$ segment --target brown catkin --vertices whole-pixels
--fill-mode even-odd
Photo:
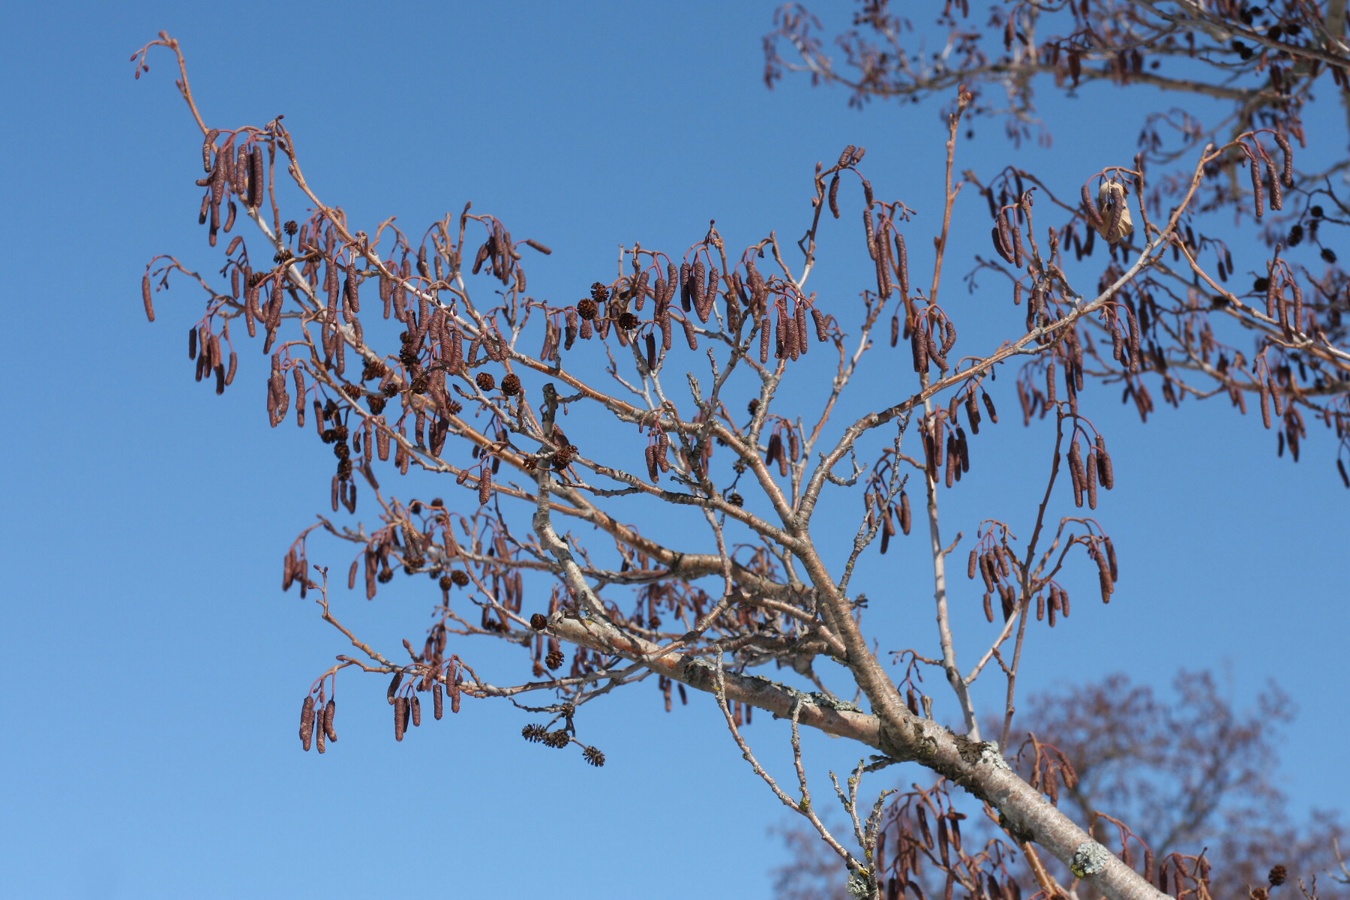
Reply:
[[[432,690],[433,696],[433,713],[436,720],[442,719],[443,715],[443,690],[441,682],[439,680],[434,683]]]
[[[1074,497],[1075,506],[1081,508],[1084,500],[1083,494],[1086,487],[1086,476],[1081,451],[1081,447],[1075,437],[1071,444],[1068,456],[1070,473]]]
[[[1024,251],[1020,227],[1016,221],[1016,215],[1013,210],[1009,210],[1006,215],[1009,220],[1009,229],[1011,233],[1013,241],[1013,247],[1014,263],[1019,269],[1023,267],[1024,263]]]
[[[1114,485],[1113,465],[1105,444],[1104,438],[1100,433],[1096,435],[1095,443],[1097,470],[1098,479],[1103,487],[1108,490],[1112,489]]]
[[[478,486],[478,493],[480,505],[486,504],[489,500],[491,496],[492,482],[492,473],[490,468],[484,466],[479,477]]]
[[[996,225],[991,228],[991,234],[995,251],[1006,261],[1011,264],[1013,263],[1013,257],[1011,251],[1005,242],[1005,238],[1002,228],[1005,220],[1000,216]]]
[[[954,323],[948,318],[942,319],[943,340],[940,353],[945,357],[953,347],[957,339],[957,332]]]
[[[777,308],[775,334],[777,350],[776,355],[779,358],[795,359],[797,355],[795,344],[795,325],[793,325],[786,312],[785,303],[780,303]]]
[[[420,727],[421,723],[421,713],[420,698],[415,694],[408,698],[408,702],[411,716],[411,721],[414,727]]]
[[[225,197],[230,171],[231,154],[223,151],[217,154],[209,187],[211,200],[210,207],[211,231],[215,233],[219,228],[219,208]]]
[[[405,674],[400,670],[395,672],[387,691],[387,702],[392,705],[396,702],[397,692]]]
[[[316,748],[321,755],[326,752],[326,733],[322,727],[323,711],[316,709],[314,715],[314,723],[313,728],[315,732],[316,744]]]
[[[690,350],[698,350],[698,342],[694,324],[687,316],[680,319],[687,343]]]
[[[1095,547],[1092,554],[1098,566],[1099,574],[1099,584],[1103,603],[1110,603],[1110,597],[1114,590],[1114,583],[1110,573],[1109,566],[1105,554]]]
[[[148,320],[153,323],[155,320],[155,314],[152,301],[152,291],[150,275],[148,270],[143,277],[142,284],[142,292],[144,307]]]
[[[718,270],[715,266],[708,272],[706,289],[702,293],[701,302],[696,303],[695,311],[702,322],[706,322],[712,314],[717,296],[721,277]]]
[[[1087,491],[1088,504],[1089,508],[1095,510],[1097,506],[1099,472],[1097,455],[1094,448],[1088,454],[1085,465],[1086,469]]]
[[[335,700],[330,698],[327,702],[323,711],[322,723],[323,731],[329,741],[336,742],[338,738],[335,728]]]
[[[965,409],[967,421],[970,425],[973,434],[978,435],[980,424],[982,419],[976,399],[974,391],[972,390],[966,393],[963,403]]]
[[[1085,183],[1082,187],[1082,199],[1084,210],[1089,223],[1095,231],[1099,232],[1103,231],[1105,225],[1096,204],[1093,199],[1088,185]]]
[[[663,351],[670,351],[673,345],[673,335],[672,316],[668,310],[664,310],[659,316],[659,325],[662,335],[662,347]]]
[[[1271,260],[1267,264],[1266,311],[1267,316],[1272,319],[1277,318],[1277,280],[1275,274],[1275,262]]]
[[[815,325],[817,340],[823,342],[828,339],[828,322],[827,317],[818,309],[812,306],[811,313]]]
[[[202,148],[202,160],[204,172],[210,173],[212,170],[212,154],[215,148],[215,142],[220,133],[219,129],[211,129],[206,134]]]
[[[912,523],[911,507],[907,492],[901,491],[900,498],[899,519],[902,533],[906,535],[910,534]]]
[[[1280,180],[1275,171],[1273,162],[1267,161],[1266,166],[1267,175],[1270,185],[1270,205],[1272,209],[1278,211],[1283,209],[1283,195]]]
[[[644,456],[650,480],[656,484],[659,480],[659,475],[657,459],[656,457],[657,449],[654,444],[649,443],[644,450]]]
[[[405,734],[408,722],[409,708],[410,704],[406,697],[398,697],[394,704],[394,724],[396,740],[401,742]]]
[[[313,737],[315,700],[312,695],[307,695],[302,705],[302,713],[299,734],[303,748],[306,752],[310,749]]]
[[[666,285],[664,299],[664,305],[668,307],[673,300],[678,289],[680,289],[681,269],[676,267],[673,262],[668,262],[666,273]]]
[[[828,190],[828,199],[829,207],[834,218],[839,219],[841,214],[838,202],[838,195],[840,184],[840,178],[839,174],[835,174],[832,178]]]
[[[889,244],[884,240],[877,240],[877,257],[876,261],[878,293],[883,300],[888,299],[893,290],[890,267],[890,253]]]
[[[249,160],[250,166],[249,189],[246,203],[254,210],[260,207],[265,189],[265,173],[262,149],[255,144],[251,149]]]
[[[1127,206],[1123,189],[1113,182],[1108,187],[1112,200],[1110,213],[1111,213],[1106,236],[1109,242],[1114,244],[1126,236],[1124,225],[1127,212]]]
[[[1283,167],[1281,178],[1285,187],[1292,187],[1294,183],[1293,172],[1293,151],[1287,136],[1277,131],[1273,136],[1275,141],[1283,153]]]
[[[1256,218],[1260,219],[1264,214],[1264,188],[1261,170],[1257,157],[1248,150],[1250,176],[1252,188],[1255,213]]]
[[[1303,296],[1301,288],[1296,280],[1291,280],[1288,282],[1293,298],[1293,309],[1292,313],[1293,319],[1292,325],[1295,330],[1303,331]]]
[[[691,267],[689,285],[695,310],[700,311],[705,308],[704,283],[707,276],[705,263],[697,257]],[[706,322],[706,318],[701,315],[702,320]]]
[[[771,465],[777,460],[781,460],[783,456],[782,437],[776,430],[770,436],[767,443],[765,455],[765,465]]]
[[[895,236],[895,246],[896,250],[895,263],[899,284],[902,296],[909,297],[909,278],[907,258],[907,250],[904,237],[897,229]]]
[[[994,553],[990,550],[986,550],[980,557],[979,562],[979,571],[986,590],[992,592],[998,579],[998,572],[996,566]]]

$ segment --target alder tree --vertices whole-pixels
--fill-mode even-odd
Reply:
[[[905,48],[910,25],[872,1],[860,5],[836,69],[809,11],[785,7],[767,44],[769,82],[796,68],[852,87],[854,99],[934,95],[949,104],[936,145],[945,205],[924,218],[866,175],[864,147],[848,146],[805,178],[812,198],[792,236],[730,247],[713,224],[683,249],[626,245],[617,264],[561,298],[532,293],[527,276],[551,251],[470,204],[419,231],[352,221],[309,181],[282,119],[255,126],[208,122],[193,96],[179,43],[164,32],[132,57],[139,78],[157,47],[176,57],[179,89],[201,133],[201,223],[224,258],[219,273],[194,272],[172,255],[152,259],[142,285],[149,318],[155,293],[185,279],[204,290],[207,305],[188,336],[197,379],[228,389],[244,343],[255,340],[270,359],[266,405],[271,424],[311,427],[333,467],[329,508],[286,552],[283,577],[353,648],[320,673],[303,698],[300,743],[323,752],[336,740],[334,686],[344,670],[386,677],[396,741],[447,706],[499,699],[523,710],[523,738],[604,764],[585,727],[610,692],[653,679],[665,702],[715,702],[725,718],[729,746],[826,845],[851,895],[888,898],[923,891],[912,865],[916,846],[940,854],[947,895],[1017,897],[1026,872],[1046,897],[1090,890],[1116,899],[1207,894],[1213,863],[1199,847],[1158,858],[1123,821],[1103,830],[1065,800],[1067,769],[1047,745],[1022,775],[1006,759],[1026,635],[1069,616],[1076,572],[1095,572],[1096,597],[1109,603],[1121,573],[1112,540],[1093,510],[1116,482],[1108,434],[1096,427],[1092,410],[1127,401],[1147,420],[1156,405],[1218,398],[1259,417],[1294,457],[1319,421],[1339,444],[1340,478],[1350,455],[1346,279],[1325,239],[1350,216],[1334,190],[1343,164],[1305,170],[1303,115],[1315,87],[1343,93],[1347,58],[1343,15],[1294,2],[1257,13],[1238,3],[1006,3],[982,20],[950,2],[937,21],[949,43],[931,58]],[[1151,119],[1143,146],[1063,187],[1011,166],[980,176],[960,163],[965,133],[978,120],[1002,116],[1015,140],[1036,135],[1033,83],[1065,90],[1092,81],[1162,84],[1227,109],[1213,125],[1177,109]],[[954,530],[939,513],[971,466],[996,457],[1000,418],[1048,429],[1040,498],[1015,522],[992,519]],[[903,538],[923,545],[924,570],[907,572],[906,590],[933,600],[902,634],[876,633],[855,583]],[[343,608],[403,575],[422,576],[433,624],[409,619],[403,647],[378,646],[344,623]],[[960,340],[950,298],[973,272],[1012,325],[996,343]],[[869,262],[842,304],[811,283],[822,233],[847,234]],[[830,785],[811,784],[800,755],[804,728],[857,742],[858,769]],[[888,791],[868,797],[869,772],[911,762],[940,777],[927,823]],[[787,721],[797,766],[776,776],[758,762],[747,727],[755,709]],[[979,848],[962,844],[953,794],[973,796],[1001,836]],[[982,728],[970,687],[997,680],[1007,711]],[[983,604],[985,631],[953,629],[953,603]],[[1018,408],[997,408],[991,388],[999,376],[1013,382]],[[961,191],[987,200],[976,218],[954,214]],[[955,234],[982,233],[980,252],[952,251]],[[820,812],[837,801],[847,826],[831,829]],[[934,717],[932,683],[955,715]],[[908,262],[916,239],[925,247],[923,265]]]

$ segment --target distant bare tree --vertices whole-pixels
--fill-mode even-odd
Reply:
[[[1120,674],[1095,683],[1027,697],[1019,706],[1013,764],[1018,773],[1073,810],[1102,844],[1124,846],[1148,859],[1159,876],[1169,869],[1178,885],[1179,864],[1202,853],[1210,864],[1208,891],[1213,897],[1244,897],[1254,887],[1268,885],[1269,872],[1279,865],[1288,877],[1303,878],[1340,870],[1335,848],[1345,843],[1346,832],[1337,815],[1317,811],[1296,825],[1288,810],[1288,799],[1275,783],[1279,726],[1293,717],[1288,697],[1273,687],[1262,694],[1255,709],[1239,716],[1207,673],[1181,672],[1176,679],[1173,703]],[[994,819],[948,807],[950,784],[940,781],[932,790],[896,794],[884,813],[881,866],[895,879],[914,880],[929,897],[944,893],[948,879],[969,895],[980,895],[961,868],[971,853],[942,855],[940,844],[943,815],[952,834],[964,828],[966,847],[998,847],[1001,858],[1017,857]],[[837,876],[837,867],[810,830],[789,824],[782,832],[794,861],[777,870],[775,887],[780,900],[813,900],[848,897]],[[1020,877],[1022,894],[1030,896],[1038,889],[1031,872]],[[1099,896],[1087,885],[1078,890],[1080,898]]]
[[[1246,51],[1230,48],[1237,74],[1270,70],[1281,46],[1300,47],[1272,95],[1222,133],[1184,141],[1166,167],[1153,150],[1091,172],[1064,198],[1032,174],[1008,166],[984,183],[957,165],[965,128],[989,108],[975,89],[1041,73],[1141,83],[1154,50],[1120,68],[1118,43],[1143,26],[1058,7],[1082,28],[1076,44],[1030,48],[1023,27],[961,24],[951,3],[952,52],[916,85],[954,99],[934,155],[942,164],[945,204],[937,220],[920,225],[903,201],[879,195],[861,170],[865,149],[851,145],[817,171],[800,241],[770,235],[742,250],[727,247],[716,227],[673,254],[632,244],[616,268],[564,300],[531,294],[525,270],[549,249],[470,206],[412,234],[387,221],[361,228],[310,186],[284,123],[214,128],[197,109],[177,41],[163,33],[134,56],[139,76],[156,46],[176,56],[181,91],[203,136],[200,218],[212,246],[227,237],[219,280],[162,255],[148,264],[142,298],[153,320],[153,293],[184,277],[206,291],[206,310],[189,331],[196,376],[225,391],[235,376],[238,341],[257,337],[272,360],[266,400],[270,422],[309,425],[332,456],[331,517],[304,531],[286,555],[282,587],[315,597],[322,617],[354,647],[318,676],[304,698],[300,736],[305,748],[335,741],[333,685],[343,669],[388,676],[396,740],[421,723],[424,695],[437,718],[466,699],[506,699],[531,715],[523,737],[603,764],[604,752],[582,740],[590,704],[618,688],[653,678],[668,707],[691,688],[717,701],[735,744],[782,803],[802,815],[835,856],[855,896],[894,896],[905,887],[881,865],[888,799],[861,794],[866,771],[910,760],[945,778],[931,802],[955,784],[987,804],[1020,856],[956,851],[972,890],[1000,896],[1016,891],[1023,859],[1047,896],[1089,887],[1117,899],[1206,890],[1208,868],[1194,857],[1166,879],[1132,842],[1109,849],[1053,802],[1054,771],[1027,780],[982,733],[969,688],[981,675],[1005,679],[1006,709],[998,735],[1007,747],[1026,631],[1070,614],[1067,568],[1087,562],[1108,602],[1120,577],[1114,545],[1091,511],[1116,479],[1107,440],[1086,407],[1123,393],[1147,417],[1155,402],[1220,396],[1245,409],[1250,396],[1296,457],[1310,417],[1324,421],[1347,451],[1350,354],[1344,345],[1345,274],[1335,265],[1313,272],[1309,253],[1346,214],[1327,180],[1308,181],[1294,158],[1307,81],[1344,78],[1342,29],[1311,6],[1294,5]],[[1014,375],[1023,419],[1054,425],[1042,499],[1022,522],[983,521],[971,541],[941,527],[940,510],[1000,418],[988,388],[999,369]],[[903,590],[932,590],[934,633],[907,628],[899,673],[873,650],[893,638],[864,630],[855,579],[917,520],[931,568]],[[328,568],[310,561],[321,535],[351,548],[346,585],[372,599],[398,572],[432,578],[432,625],[399,651],[375,646],[343,624]],[[1022,308],[999,345],[963,346],[943,288],[954,264],[1005,284],[1007,302]],[[809,288],[820,230],[846,212],[872,263],[857,304],[825,304]],[[842,835],[825,826],[800,757],[803,726],[851,739],[869,756],[836,792],[850,823]],[[1304,230],[1244,256],[1263,259],[1251,285],[1208,221],[1286,210]],[[790,721],[797,766],[786,788],[758,763],[744,729],[756,707]],[[955,198],[964,187],[987,198],[994,255],[951,259]],[[960,636],[951,628],[951,603],[965,601],[947,562],[962,553],[992,629]],[[934,721],[915,671],[941,671],[956,704],[959,734]],[[817,77],[835,78],[794,10],[779,27]],[[903,28],[879,2],[859,13],[857,39]],[[1022,69],[984,62],[969,46],[1004,34]],[[891,91],[884,49],[856,85],[859,97]],[[1259,27],[1186,2],[1176,8],[1250,38]],[[524,671],[503,675],[483,640],[520,649]],[[906,235],[935,243],[933,263],[910,267]],[[381,482],[413,471],[417,499],[396,497]],[[830,543],[843,521],[856,523],[841,553]],[[359,485],[374,521],[355,524]],[[1041,862],[1036,845],[1068,867],[1054,875]],[[1040,17],[1036,4],[1010,4],[1014,15]],[[1219,90],[1231,74],[1199,72]],[[822,387],[820,353],[833,376]]]

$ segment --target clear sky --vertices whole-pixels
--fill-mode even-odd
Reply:
[[[577,295],[612,266],[619,243],[680,251],[701,238],[713,216],[737,248],[775,230],[795,238],[806,224],[813,166],[851,143],[868,147],[865,168],[880,193],[919,210],[910,246],[921,247],[934,234],[942,129],[935,108],[874,105],[859,113],[840,94],[791,79],[772,94],[761,83],[760,36],[770,28],[773,3],[40,4],[6,12],[1,34],[7,89],[0,93],[5,325],[0,331],[0,895],[7,897],[449,896],[770,896],[769,871],[785,854],[767,829],[787,815],[761,783],[754,781],[707,697],[663,714],[655,686],[641,686],[594,707],[587,739],[602,748],[604,769],[520,740],[526,717],[503,705],[466,702],[462,713],[393,742],[383,680],[343,675],[338,743],[323,757],[303,753],[295,737],[305,688],[345,648],[308,602],[280,592],[281,558],[295,535],[327,507],[331,457],[293,426],[271,431],[262,401],[266,359],[251,345],[236,386],[221,397],[193,382],[185,333],[201,314],[188,285],[157,298],[158,322],[146,324],[138,292],[143,266],[154,253],[171,252],[208,271],[218,264],[197,224],[200,137],[174,87],[167,53],[151,56],[152,71],[137,83],[128,56],[163,28],[182,41],[198,101],[211,124],[259,125],[284,112],[311,184],[360,228],[391,217],[420,233],[425,224],[472,201],[555,249],[531,271],[532,286]],[[1179,667],[1214,667],[1238,707],[1274,678],[1295,698],[1277,781],[1297,808],[1350,808],[1345,776],[1348,492],[1337,481],[1330,433],[1314,426],[1300,464],[1274,458],[1274,436],[1218,403],[1180,415],[1164,408],[1146,427],[1111,402],[1100,405],[1118,471],[1098,513],[1120,548],[1122,580],[1109,607],[1079,595],[1071,620],[1051,635],[1035,630],[1026,686],[1032,690],[1097,678],[1118,670],[1164,686]],[[963,150],[962,165],[991,176],[1003,163],[1034,164],[1055,154],[1070,193],[1094,170],[1130,161],[1142,109],[1059,100],[1048,109],[1072,123],[1052,151],[1006,151],[993,126]],[[979,452],[1041,461],[1053,436],[1045,426],[1022,430],[1008,394],[995,441],[976,447],[976,466],[944,512],[949,528],[972,533],[985,514],[1027,524],[1028,482],[979,463]],[[418,639],[432,600],[399,581],[374,604],[343,596],[357,622],[395,646],[398,636]],[[907,549],[876,568],[867,592],[889,593],[898,628],[931,628],[930,584],[903,581]],[[954,247],[955,277],[988,251],[987,211],[972,192]],[[868,284],[845,264],[823,262],[814,287],[842,306]],[[748,735],[786,778],[784,730],[758,717]],[[810,741],[811,763],[819,771],[852,767],[860,749]],[[949,277],[948,301],[969,320],[987,302]],[[979,594],[961,579],[959,597],[978,626]],[[330,548],[334,570],[345,570],[346,549]]]

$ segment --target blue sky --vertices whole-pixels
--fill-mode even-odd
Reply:
[[[307,685],[345,647],[305,600],[279,591],[284,550],[327,504],[331,461],[308,434],[266,428],[261,353],[244,353],[238,383],[222,397],[194,382],[184,343],[201,305],[186,285],[157,298],[158,322],[146,324],[138,293],[145,262],[160,251],[212,270],[197,216],[199,135],[174,89],[171,57],[153,54],[150,74],[134,82],[128,56],[164,28],[182,41],[202,113],[220,127],[262,123],[283,112],[312,186],[368,229],[393,214],[412,231],[472,201],[555,251],[530,273],[540,291],[581,292],[633,241],[682,253],[715,218],[730,247],[805,228],[813,164],[858,143],[877,191],[919,210],[909,246],[925,247],[937,223],[941,128],[935,108],[879,106],[849,111],[843,94],[790,80],[770,94],[761,83],[760,37],[770,26],[773,3],[600,3],[355,5],[36,4],[6,14],[3,170],[4,297],[0,553],[6,575],[0,607],[0,893],[17,897],[340,896],[444,889],[454,896],[606,895],[770,897],[769,870],[784,854],[767,829],[786,813],[747,769],[706,697],[665,716],[654,687],[641,686],[596,705],[585,727],[610,760],[602,770],[520,740],[521,714],[479,702],[394,744],[381,680],[343,676],[338,743],[322,758],[299,750],[296,711]],[[1079,593],[1071,620],[1051,634],[1034,630],[1025,686],[1032,691],[1120,672],[1164,686],[1179,667],[1215,667],[1239,707],[1275,678],[1299,703],[1277,778],[1297,807],[1350,808],[1350,788],[1326,750],[1345,745],[1347,503],[1328,432],[1314,427],[1300,464],[1274,459],[1274,435],[1220,405],[1160,414],[1145,427],[1112,401],[1099,404],[1119,482],[1098,511],[1121,551],[1122,582],[1109,608]],[[1019,426],[1010,393],[998,432],[975,447],[976,465],[943,511],[946,527],[971,533],[984,515],[1022,523],[1053,433]],[[1114,111],[1090,96],[1049,107],[1072,123],[1052,150],[1005,151],[992,124],[959,163],[983,173],[1056,159],[1067,192],[1104,164],[1128,164],[1142,109]],[[985,204],[972,192],[964,199],[945,295],[975,353],[1007,304],[959,283],[974,253],[988,254]],[[432,600],[399,581],[374,605],[343,596],[354,620],[388,640],[420,636]],[[868,284],[851,261],[856,235],[842,226],[826,232],[814,288],[843,306]],[[898,628],[930,628],[929,587],[918,577],[889,610]],[[749,731],[765,761],[789,778],[783,730],[763,715]],[[918,549],[902,547],[871,570],[871,594],[901,585]],[[852,767],[859,750],[823,739],[807,742],[814,771]],[[979,634],[978,594],[960,579],[968,623]],[[1000,699],[992,683],[976,690],[986,710]]]

